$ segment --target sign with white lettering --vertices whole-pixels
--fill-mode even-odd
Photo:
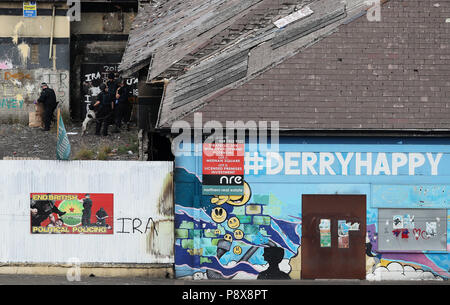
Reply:
[[[439,173],[439,165],[444,153],[416,152],[409,153],[395,152],[292,152],[269,152],[265,153],[255,152],[246,152],[245,157],[245,174],[256,175],[300,175],[305,176],[309,175],[314,176],[336,175],[349,176],[369,176],[388,175],[392,176],[403,175],[415,176],[419,174],[424,175],[437,176]]]
[[[203,143],[203,156],[202,161],[203,169],[203,173],[202,177],[203,181],[203,186],[202,191],[203,195],[243,195],[244,191],[244,154],[245,144],[233,142],[232,143],[224,141],[224,143]]]

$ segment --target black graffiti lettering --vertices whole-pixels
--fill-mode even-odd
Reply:
[[[154,225],[155,224],[153,219],[150,217],[147,222],[146,229],[145,231],[146,233],[149,228],[151,231],[152,227],[153,227],[156,233],[157,236],[158,234],[158,233]],[[150,227],[149,226],[150,221],[152,223]]]
[[[65,81],[67,79],[67,75],[64,73],[60,73],[59,78],[60,76],[59,85],[60,83],[60,88],[68,88]]]
[[[117,233],[131,233],[129,232],[124,231],[125,224],[125,220],[133,220],[130,218],[119,218],[116,220],[120,220],[118,221],[122,220],[122,229],[121,231],[117,231]]]
[[[142,224],[142,221],[138,218],[134,218],[133,221],[133,225],[132,223],[133,228],[133,232],[134,234],[136,230],[137,231],[141,233],[143,233],[142,231],[138,229]],[[137,226],[135,226],[135,221],[139,221],[139,225]]]
[[[146,222],[145,229],[141,228],[144,222],[140,217],[128,218],[123,217],[125,218],[117,218],[117,221],[121,221],[122,223],[121,230],[116,232],[119,233],[126,233],[133,234],[138,232],[141,234],[145,234],[149,231],[153,231],[158,235],[155,224],[156,224],[152,217],[149,217]],[[126,220],[130,220],[127,223]]]

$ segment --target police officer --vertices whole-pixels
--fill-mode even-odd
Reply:
[[[119,78],[117,82],[118,86],[116,93],[115,116],[115,121],[116,127],[114,132],[120,132],[121,124],[122,126],[122,121],[125,121],[127,125],[127,130],[129,130],[129,123],[131,111],[130,104],[128,100],[129,96],[128,88],[125,84],[123,79]]]
[[[115,98],[115,95],[118,87],[117,82],[115,79],[115,74],[112,72],[111,71],[108,75],[108,81],[106,82],[107,88],[108,86],[108,91],[112,97],[111,98],[114,102]]]
[[[102,136],[108,136],[108,130],[109,120],[112,114],[113,104],[111,100],[111,96],[108,92],[108,88],[103,82],[100,86],[101,92],[98,94],[96,102],[93,106],[98,109],[96,113],[96,135],[99,135],[103,124]]]
[[[51,122],[53,118],[53,113],[57,106],[56,95],[53,89],[49,88],[47,84],[45,82],[40,84],[42,89],[40,97],[38,98],[38,102],[43,104],[44,108],[44,124],[45,126],[43,130],[45,131],[49,131],[50,129]]]
[[[86,194],[84,199],[83,200],[83,208],[84,208],[82,212],[82,226],[87,226],[91,225],[90,221],[91,215],[92,201],[89,194]]]

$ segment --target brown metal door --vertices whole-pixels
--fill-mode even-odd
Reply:
[[[302,195],[302,216],[301,275],[303,279],[365,279],[365,246],[366,224],[366,195]]]

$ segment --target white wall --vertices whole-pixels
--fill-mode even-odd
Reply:
[[[76,258],[82,263],[173,263],[173,215],[163,215],[158,212],[159,197],[162,192],[164,179],[172,176],[173,162],[87,161],[5,160],[0,162],[0,242],[0,262],[5,263],[19,262],[42,263],[69,263],[71,258]],[[106,235],[72,234],[30,234],[30,193],[114,193],[114,233]],[[143,223],[141,231],[145,232],[145,224],[150,216],[157,223],[156,228],[159,235],[148,233],[133,232],[131,220],[126,221],[124,230],[131,233],[120,233],[123,222],[118,218],[139,218]],[[165,198],[172,202],[165,202],[173,207],[173,195]],[[170,195],[174,184],[170,183]]]

